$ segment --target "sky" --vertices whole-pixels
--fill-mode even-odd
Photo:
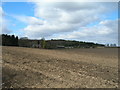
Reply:
[[[92,42],[104,44],[113,43],[118,44],[118,3],[116,2],[37,2],[37,0],[34,0],[34,2],[3,2],[1,7],[0,5],[0,12],[2,15],[2,22],[0,19],[0,23],[2,23],[2,33],[9,34],[13,34],[20,37],[27,37],[31,39],[40,39],[43,37],[46,39],[57,39],[76,40],[90,42]]]

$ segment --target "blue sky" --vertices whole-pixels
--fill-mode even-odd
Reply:
[[[11,16],[14,15],[21,15],[34,16],[34,9],[33,9],[34,7],[32,3],[20,2],[4,2],[3,4],[2,2],[2,7],[6,15],[5,16],[6,19],[10,22],[8,26],[9,29],[12,30],[13,33],[18,33],[16,34],[20,35],[18,34],[22,32],[18,32],[18,30],[25,27],[27,25],[25,23],[21,23],[21,21],[17,20],[13,17]],[[32,6],[33,8],[31,8]]]
[[[116,43],[117,45],[117,28],[118,10],[117,3],[110,2],[108,3],[94,3],[96,2],[90,3],[77,3],[66,3],[62,2],[54,3],[47,3],[43,2],[41,3],[33,2],[35,3],[25,2],[5,2],[2,4],[2,8],[4,13],[3,19],[4,18],[6,23],[5,28],[9,29],[7,30],[3,30],[4,33],[13,34],[17,35],[20,37],[26,36],[32,39],[39,39],[43,37],[47,39],[63,39],[88,41],[92,42],[108,44],[106,43]]]

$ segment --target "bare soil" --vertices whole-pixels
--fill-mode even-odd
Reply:
[[[117,88],[118,86],[118,52],[117,48],[106,48],[86,49],[62,49],[56,50],[38,49],[32,48],[12,47],[2,47],[2,80],[3,80],[2,84],[3,88]]]

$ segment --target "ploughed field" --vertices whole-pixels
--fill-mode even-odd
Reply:
[[[2,81],[3,88],[54,88],[117,88],[118,86],[118,52],[117,48],[105,48],[85,49],[53,49],[37,49],[33,48],[13,47],[2,47],[2,58],[3,62],[2,67],[2,75],[3,83]]]

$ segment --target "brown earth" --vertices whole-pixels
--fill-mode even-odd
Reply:
[[[12,47],[2,47],[2,58],[3,62],[2,67],[2,77],[3,81],[2,84],[3,88],[117,88],[118,86],[118,52],[117,48],[106,48],[86,49],[63,49],[57,50],[37,49],[32,48]]]

